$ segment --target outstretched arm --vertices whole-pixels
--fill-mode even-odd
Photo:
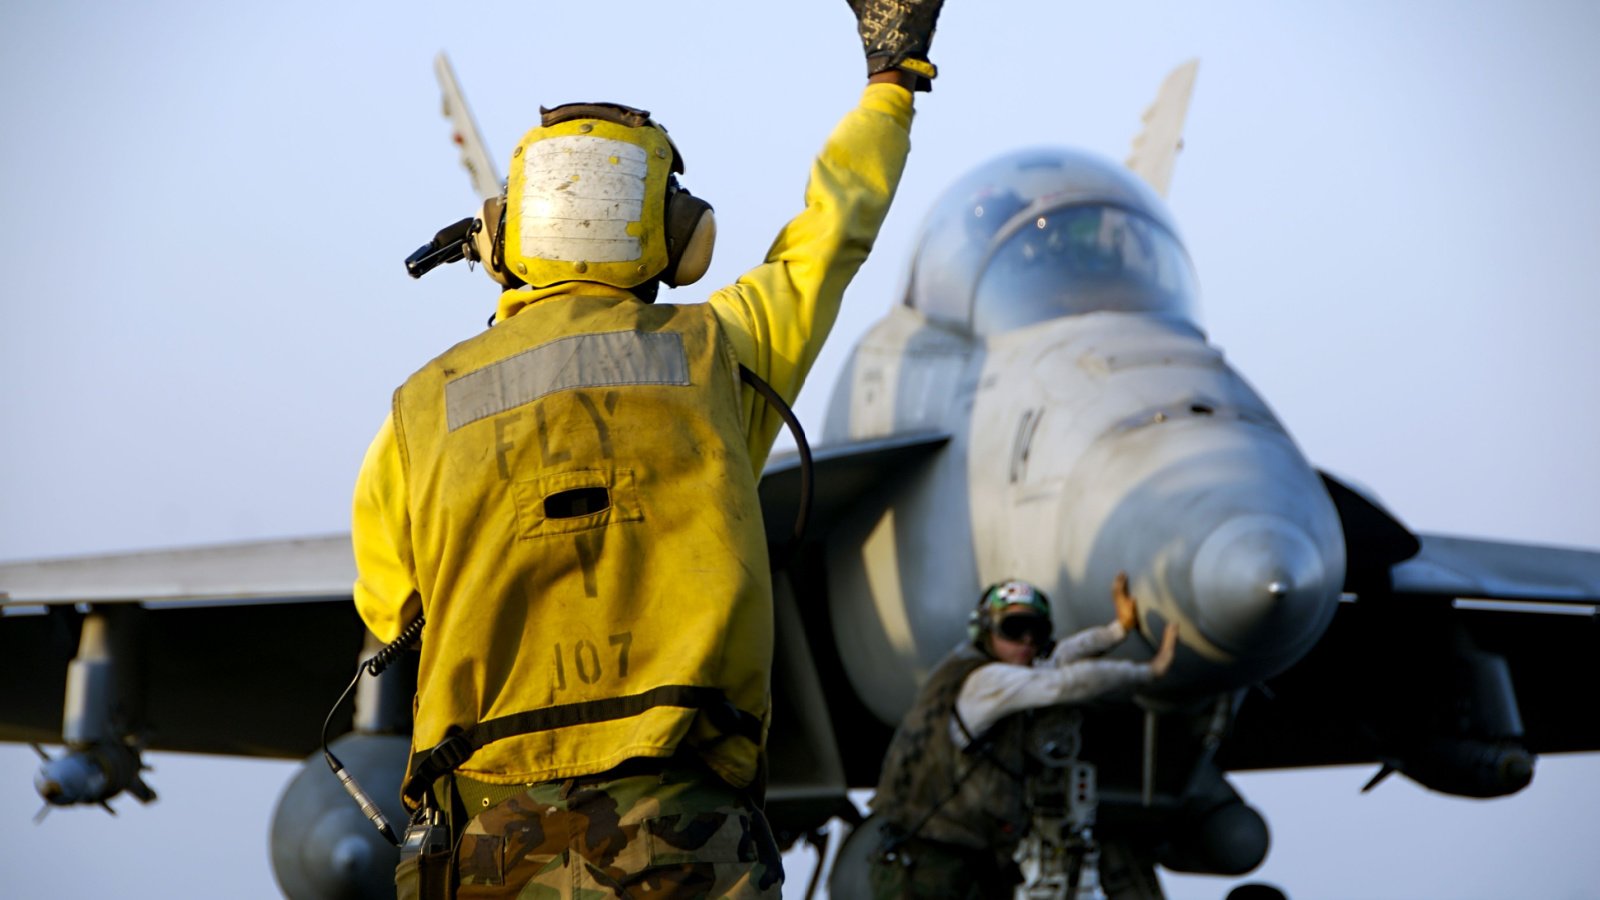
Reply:
[[[967,730],[965,734],[954,720],[951,724],[950,735],[958,747],[966,746],[967,734],[978,737],[1007,715],[1031,708],[1086,701],[1121,690],[1149,683],[1165,674],[1173,661],[1178,633],[1176,626],[1168,626],[1156,655],[1148,662],[1097,659],[1085,660],[1054,668],[1036,668],[997,663],[982,666],[969,675],[958,695],[955,709]]]
[[[969,675],[957,697],[956,711],[972,736],[980,736],[1005,716],[1031,708],[1086,701],[1107,694],[1148,683],[1156,677],[1151,664],[1120,660],[1086,660],[1057,668],[1035,668],[999,663],[986,664]],[[951,734],[958,747],[968,743],[957,724],[952,722]]]
[[[839,123],[814,162],[806,189],[804,210],[780,231],[762,264],[710,298],[739,363],[752,370],[792,403],[835,320],[843,293],[872,247],[905,167],[912,113],[912,91],[925,89],[932,72],[925,56],[943,0],[851,0],[868,65],[869,81],[859,105]],[[748,387],[744,392],[748,445],[754,470],[759,474],[781,422],[777,414]]]
[[[804,209],[780,230],[763,262],[709,298],[737,359],[792,403],[835,321],[845,289],[872,248],[902,174],[910,145],[911,93],[894,84],[868,84],[859,104],[838,123],[813,163],[806,188]],[[753,469],[759,472],[782,420],[751,389],[744,390],[748,443]]]
[[[1106,625],[1092,627],[1078,632],[1060,641],[1048,659],[1049,664],[1060,667],[1075,663],[1081,660],[1101,654],[1121,644],[1127,637],[1129,633],[1120,622],[1114,621]]]

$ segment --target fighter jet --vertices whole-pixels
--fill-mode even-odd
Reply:
[[[816,442],[807,501],[798,456],[775,457],[760,484],[769,537],[788,562],[775,580],[777,623],[769,815],[785,846],[838,817],[856,825],[831,878],[835,896],[849,896],[874,833],[846,792],[872,786],[891,733],[925,673],[963,637],[964,618],[981,585],[1009,576],[1030,579],[1055,597],[1059,634],[1111,618],[1111,579],[1126,571],[1140,605],[1142,632],[1117,652],[1143,659],[1169,622],[1183,637],[1175,671],[1149,692],[1043,716],[1036,731],[1042,818],[1024,853],[1030,896],[1058,896],[1092,876],[1125,897],[1159,897],[1153,868],[1234,874],[1251,870],[1266,852],[1267,825],[1227,783],[1227,771],[1363,762],[1460,796],[1500,796],[1527,785],[1537,753],[1600,749],[1600,722],[1566,714],[1562,690],[1598,646],[1592,620],[1549,612],[1600,605],[1600,554],[1413,533],[1373,495],[1308,463],[1280,421],[1199,328],[1194,270],[1162,195],[1173,173],[1194,66],[1169,78],[1125,167],[1081,151],[1047,148],[1009,152],[958,181],[931,207],[904,291],[853,351]],[[272,857],[280,888],[297,899],[390,890],[394,852],[340,788],[316,747],[316,728],[360,661],[378,649],[353,611],[347,535],[0,566],[1,740],[66,744],[35,780],[47,805],[102,804],[124,791],[146,798],[139,753],[151,749],[305,759],[274,814]],[[415,672],[403,664],[359,682],[354,705],[330,716],[335,752],[396,822]],[[447,111],[479,197],[499,190],[463,98],[441,61]],[[804,503],[809,525],[797,541],[789,526]]]
[[[963,637],[964,616],[980,586],[1016,576],[1041,586],[1059,603],[1058,636],[1111,619],[1111,583],[1124,571],[1140,604],[1142,635],[1118,653],[1148,659],[1164,627],[1178,625],[1181,647],[1173,672],[1137,696],[1091,706],[1038,733],[1040,766],[1075,774],[1090,773],[1089,810],[1061,801],[1054,828],[1087,821],[1128,896],[1158,896],[1151,867],[1233,876],[1255,869],[1267,852],[1268,827],[1225,780],[1226,770],[1378,762],[1372,786],[1395,770],[1442,793],[1485,798],[1513,793],[1530,783],[1536,753],[1595,748],[1600,724],[1565,714],[1561,696],[1600,637],[1586,620],[1531,613],[1533,602],[1592,604],[1600,594],[1600,554],[1412,533],[1372,495],[1310,464],[1263,398],[1236,372],[1198,326],[1196,277],[1162,193],[1169,183],[1196,68],[1191,62],[1169,76],[1125,167],[1073,149],[1041,148],[1009,152],[957,181],[933,206],[915,249],[903,298],[855,347],[830,403],[820,454],[824,514],[810,556],[790,570],[835,734],[849,734],[862,768],[841,757],[847,784],[872,784],[871,752],[857,749],[900,718],[924,675]],[[1071,878],[1070,840],[1044,846],[1029,844],[1033,896],[1055,896],[1039,883]],[[846,848],[835,887],[861,883],[864,846]]]

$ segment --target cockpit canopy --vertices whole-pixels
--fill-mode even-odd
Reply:
[[[929,318],[981,334],[1005,331],[1062,316],[1103,310],[1152,313],[1193,320],[1198,291],[1192,266],[1160,198],[1126,169],[1088,154],[1064,149],[1037,149],[1006,155],[969,174],[943,195],[927,219],[913,265],[906,303]]]

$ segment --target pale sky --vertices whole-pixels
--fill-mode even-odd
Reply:
[[[706,286],[667,294],[691,302],[753,265],[799,202],[810,155],[858,94],[862,68],[846,4],[650,3],[618,0],[599,18],[592,4],[45,3],[1,8],[0,259],[7,265],[0,315],[0,560],[345,532],[355,469],[395,385],[430,356],[480,329],[496,294],[486,277],[458,266],[412,283],[400,261],[440,227],[472,211],[472,195],[440,117],[430,59],[446,49],[500,166],[541,105],[604,98],[654,110],[687,157],[685,185],[717,206],[721,241]],[[1202,282],[1202,326],[1283,420],[1313,463],[1375,490],[1404,522],[1419,530],[1600,549],[1598,446],[1600,182],[1592,156],[1600,141],[1600,6],[1586,2],[1090,3],[950,0],[933,52],[942,76],[920,105],[902,192],[797,408],[815,434],[840,365],[857,337],[896,300],[919,223],[942,188],[973,166],[1017,146],[1067,143],[1121,159],[1163,75],[1192,56],[1202,63],[1170,200]],[[1368,769],[1237,776],[1235,786],[1269,818],[1274,847],[1259,877],[1297,897],[1597,897],[1594,810],[1600,807],[1600,754],[1542,759],[1532,786],[1514,798],[1484,802],[1441,797],[1396,778],[1359,797]],[[265,846],[273,805],[296,764],[154,755],[156,806],[57,811],[35,828],[31,750],[0,747],[0,863],[9,896],[162,896],[203,879],[234,898],[276,897]],[[1173,897],[1220,897],[1233,879],[1172,879]],[[1574,714],[1593,714],[1594,699],[1574,693]]]

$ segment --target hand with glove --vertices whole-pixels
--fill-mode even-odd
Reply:
[[[1169,623],[1164,629],[1157,652],[1150,661],[1152,673],[1157,678],[1164,676],[1170,669],[1175,658],[1179,634],[1179,625]]]
[[[1136,600],[1129,591],[1129,580],[1126,572],[1119,572],[1115,578],[1112,591],[1116,616],[1115,621],[1121,625],[1127,634],[1131,634],[1139,627],[1139,614]],[[1161,678],[1170,668],[1175,658],[1179,634],[1178,625],[1169,623],[1163,630],[1157,652],[1149,662],[1155,678]]]
[[[1113,589],[1113,597],[1117,620],[1128,634],[1132,634],[1138,627],[1138,612],[1136,600],[1128,591],[1129,580],[1126,572],[1119,572],[1114,580]]]
[[[937,70],[927,57],[943,0],[847,0],[856,17],[867,60],[869,78],[897,73],[901,84],[914,90],[929,91]]]

